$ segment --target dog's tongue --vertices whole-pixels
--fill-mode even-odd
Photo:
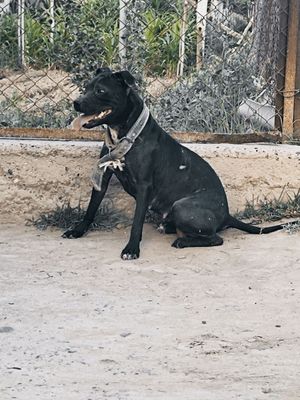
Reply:
[[[83,125],[87,123],[91,120],[97,117],[97,115],[96,114],[92,115],[86,115],[82,114],[74,119],[69,125],[68,127],[69,129],[78,130],[84,129],[83,126]]]

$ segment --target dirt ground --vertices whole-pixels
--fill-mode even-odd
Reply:
[[[299,316],[300,258],[299,233],[292,235],[282,232],[261,236],[255,236],[232,230],[223,233],[224,243],[222,247],[180,250],[169,247],[175,237],[158,234],[151,225],[146,225],[140,259],[135,261],[122,261],[119,256],[128,236],[128,231],[120,230],[108,233],[92,232],[82,239],[74,240],[62,239],[58,230],[40,232],[31,227],[2,224],[0,232],[0,288],[1,298],[0,347],[1,352],[0,375],[0,400],[33,400],[37,399],[82,400],[118,399],[123,400],[300,400],[300,327]]]

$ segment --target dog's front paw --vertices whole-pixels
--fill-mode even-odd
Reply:
[[[84,232],[76,230],[77,229],[72,229],[68,230],[62,234],[62,237],[65,238],[71,239],[75,238],[79,238],[83,236]]]
[[[85,223],[82,223],[74,227],[73,229],[70,229],[63,233],[62,236],[64,238],[70,238],[68,239],[78,238],[82,237],[86,232],[88,228]]]
[[[121,258],[124,260],[133,260],[139,258],[140,250],[138,246],[133,246],[128,244],[123,250],[121,254]]]

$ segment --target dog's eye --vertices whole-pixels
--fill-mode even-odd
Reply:
[[[95,94],[98,96],[100,96],[104,94],[105,92],[105,90],[101,88],[97,88],[96,90],[95,88]]]

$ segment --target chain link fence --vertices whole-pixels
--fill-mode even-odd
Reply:
[[[74,116],[72,100],[76,98],[98,66],[108,66],[115,70],[128,68],[138,80],[140,90],[160,124],[167,130],[227,133],[242,133],[281,129],[287,30],[288,1],[271,0],[70,0],[0,0],[0,127],[36,127],[65,128]]]

